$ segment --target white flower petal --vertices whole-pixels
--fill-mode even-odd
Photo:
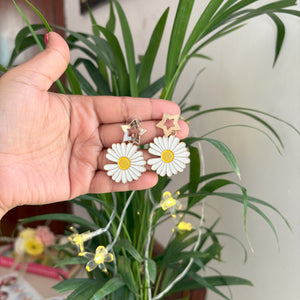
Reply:
[[[162,152],[157,150],[156,148],[152,147],[148,150],[149,152],[150,153],[154,155],[160,156]]]
[[[130,151],[132,148],[133,144],[132,143],[128,143],[126,149],[126,151],[125,156],[127,157],[130,155],[128,155]]]
[[[183,142],[182,142],[178,144],[174,150],[174,152],[177,151],[175,152],[179,151],[178,152],[182,150],[180,149],[186,149],[186,144]]]
[[[132,161],[139,158],[139,157],[143,157],[142,151],[138,151],[131,156],[131,161]]]
[[[125,171],[127,180],[128,182],[132,182],[133,179],[129,171],[131,169],[129,169]]]
[[[170,168],[173,174],[175,175],[179,172],[178,171],[175,164],[173,163],[174,162],[170,163]]]
[[[135,166],[136,165],[143,166],[147,163],[143,160],[136,160],[132,162],[132,165]]]
[[[122,182],[124,185],[127,181],[126,171],[122,171]]]
[[[178,161],[182,162],[182,163],[186,164],[190,163],[190,159],[185,157],[181,157],[177,158],[176,156],[175,160]]]
[[[174,150],[178,144],[180,140],[178,140],[180,139],[174,136],[170,136],[169,141],[169,149],[174,152]]]
[[[149,151],[152,147],[153,150],[155,150],[160,153],[164,150],[162,148],[161,150],[161,146],[160,148],[158,144],[150,143],[150,147]]]
[[[141,173],[137,171],[134,170],[134,168],[130,168],[129,170],[128,168],[128,174],[129,172],[133,180],[137,180],[141,175]]]
[[[121,143],[121,150],[122,156],[126,156],[127,152],[127,145],[125,143]]]
[[[119,158],[119,156],[114,149],[109,148],[107,151],[109,154],[117,159]]]
[[[109,170],[107,173],[108,176],[113,176],[118,170],[118,168],[119,170],[118,165],[116,169]]]
[[[172,175],[171,166],[170,168],[171,163],[167,163],[166,166],[166,170],[167,176],[170,176],[168,177],[172,176]]]
[[[121,158],[122,157],[124,156],[122,152],[121,144],[117,143],[116,146],[117,152]]]
[[[166,174],[166,164],[162,162],[162,163],[159,167],[156,172],[160,175],[163,176],[167,175]]]
[[[120,172],[119,171],[116,177],[115,181],[118,183],[121,181],[122,177],[122,170],[119,170]]]
[[[164,150],[164,146],[162,137],[157,137],[155,138],[154,139],[154,144],[158,147],[160,151],[163,151]]]
[[[120,151],[120,144],[115,144],[117,143],[113,144],[112,143],[112,148],[116,154],[116,155],[118,158],[122,157],[122,153]]]
[[[107,159],[114,162],[118,162],[119,159],[118,158],[114,156],[109,153],[107,153],[106,156]]]
[[[148,159],[147,163],[150,165],[152,165],[162,162],[161,158],[150,158],[152,159]]]
[[[129,145],[133,145],[128,149],[127,148],[128,151],[127,156],[130,160],[131,159],[133,155],[137,150],[137,146],[134,145],[130,143]]]
[[[180,172],[184,172],[183,171],[186,166],[185,164],[177,160],[173,160],[174,167]]]
[[[113,180],[117,180],[116,179],[119,175],[121,172],[122,171],[118,168],[114,173],[112,177]]]
[[[177,149],[179,150],[175,149],[174,154],[175,155],[177,156],[178,155],[186,154],[184,155],[189,156],[190,155],[188,150],[186,149],[188,148],[183,148],[181,149]]]
[[[141,173],[145,172],[146,170],[146,168],[142,166],[138,166],[134,165],[133,167],[132,165],[132,169],[134,169],[140,172]]]
[[[168,137],[164,136],[162,141],[164,146],[165,151],[167,149],[169,149],[169,141]]]
[[[114,170],[118,168],[118,165],[116,164],[108,164],[104,166],[104,170],[110,171],[108,170]]]

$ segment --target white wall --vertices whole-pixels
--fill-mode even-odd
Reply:
[[[298,300],[300,296],[300,264],[299,253],[300,243],[299,192],[300,170],[300,137],[289,128],[277,122],[270,120],[271,124],[276,128],[281,135],[285,146],[282,158],[266,138],[250,129],[228,129],[212,136],[221,140],[231,147],[238,160],[242,176],[241,184],[247,187],[249,195],[255,196],[269,202],[280,210],[288,219],[293,229],[292,234],[280,218],[272,212],[265,210],[275,225],[279,235],[280,247],[279,251],[274,237],[268,225],[259,217],[249,211],[248,222],[249,235],[255,251],[255,255],[249,254],[248,262],[243,265],[243,253],[237,244],[228,239],[224,239],[223,263],[213,265],[224,274],[241,276],[250,279],[256,287],[232,287],[234,299],[255,300]],[[298,18],[284,17],[287,28],[287,34],[283,51],[274,70],[272,66],[275,38],[275,27],[266,16],[250,22],[245,28],[215,43],[202,52],[214,58],[213,62],[194,61],[185,73],[175,97],[178,100],[193,80],[195,75],[203,66],[207,67],[190,96],[191,103],[200,103],[204,109],[221,106],[241,106],[259,109],[273,114],[290,122],[300,130],[300,23]],[[169,21],[174,13],[177,0],[123,0],[121,3],[128,16],[136,45],[136,54],[140,54],[144,51],[154,24],[167,6],[171,7]],[[243,228],[242,207],[225,200],[212,199],[207,202],[221,212],[222,220],[217,230],[227,232],[237,237],[247,245]],[[239,123],[246,120],[234,114],[226,113],[220,113],[213,115],[209,115],[192,124],[192,128],[201,134],[222,125]],[[67,25],[72,30],[90,31],[88,16],[79,16],[79,1],[65,0]],[[203,145],[207,172],[229,169],[228,165],[220,155],[210,147]],[[105,4],[94,10],[99,24],[106,24],[108,8]],[[157,77],[161,74],[167,48],[166,38],[155,71]],[[212,208],[206,207],[207,224],[218,215]],[[168,229],[160,231],[159,239],[163,241],[168,233]],[[222,298],[210,292],[206,300],[216,300]],[[169,22],[167,32],[171,31]]]

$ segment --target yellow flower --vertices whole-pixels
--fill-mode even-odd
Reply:
[[[28,238],[27,240],[26,238],[24,245],[25,251],[29,254],[33,256],[36,256],[44,252],[44,247],[41,241],[35,238]]]
[[[79,256],[83,256],[88,258],[91,260],[87,263],[86,268],[86,270],[89,272],[94,270],[97,266],[104,272],[107,272],[107,270],[105,266],[105,262],[112,262],[114,259],[113,254],[109,253],[108,253],[107,249],[103,246],[98,246],[95,253],[85,252],[83,252],[79,253]]]
[[[75,233],[71,234],[68,238],[70,242],[74,245],[75,245],[79,248],[79,252],[84,252],[84,242],[90,239],[90,231],[85,232],[81,234],[79,234],[77,230],[73,227],[69,228]]]
[[[189,231],[193,230],[193,227],[191,223],[190,222],[186,222],[182,221],[175,227],[180,231]]]
[[[163,210],[169,210],[172,216],[172,217],[176,217],[176,210],[180,210],[182,207],[182,205],[179,200],[174,199],[169,191],[166,191],[163,195],[163,199],[160,203],[161,206]]]
[[[25,239],[34,238],[36,233],[36,230],[31,228],[26,228],[22,230],[19,234],[19,236]]]

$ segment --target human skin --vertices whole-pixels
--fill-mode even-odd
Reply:
[[[181,113],[178,105],[170,101],[154,99],[123,97],[68,95],[48,92],[49,87],[64,73],[69,61],[69,50],[67,44],[58,34],[51,32],[48,36],[48,41],[46,49],[27,62],[5,73],[0,79],[0,218],[13,207],[25,204],[43,204],[72,199],[77,196],[87,193],[103,193],[115,191],[137,190],[149,188],[155,185],[157,181],[157,174],[148,170],[137,180],[126,184],[114,182],[106,173],[103,167],[109,161],[105,158],[108,149],[113,143],[122,142],[123,134],[120,125],[124,125],[130,116],[137,116],[143,121],[142,125],[147,131],[141,138],[141,144],[150,143],[155,136],[163,135],[162,131],[155,126],[162,117],[163,113],[176,114]],[[177,135],[180,139],[186,137],[188,133],[188,125],[180,119],[179,124],[181,128]],[[145,150],[144,155],[148,159],[149,155]]]

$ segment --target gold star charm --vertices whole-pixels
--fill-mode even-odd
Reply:
[[[123,142],[132,142],[138,145],[140,144],[140,138],[147,130],[144,129],[140,127],[140,122],[136,119],[135,119],[128,125],[121,125],[121,127],[125,134],[124,135]]]
[[[170,115],[166,113],[164,113],[162,120],[156,125],[157,127],[162,129],[165,135],[165,136],[169,137],[168,136],[176,132],[177,131],[181,130],[180,126],[178,124],[179,114],[175,115]],[[168,128],[165,123],[168,121],[166,120],[173,120],[174,126],[172,126]]]

